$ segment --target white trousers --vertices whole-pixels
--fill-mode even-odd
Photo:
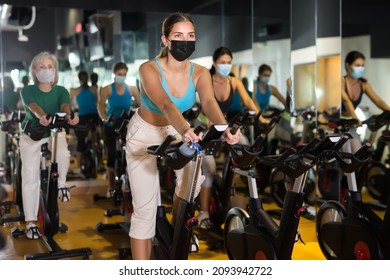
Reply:
[[[140,239],[149,239],[155,236],[156,218],[157,207],[160,203],[160,188],[159,175],[156,156],[147,153],[147,147],[154,145],[160,145],[165,139],[169,135],[176,137],[176,143],[182,140],[181,135],[171,126],[157,127],[147,123],[139,116],[137,111],[133,116],[128,125],[126,141],[126,153],[127,169],[132,196],[133,210],[129,235],[133,238]],[[182,169],[175,170],[176,178],[176,183],[175,194],[180,197],[184,198],[186,191],[186,182],[183,182],[183,176],[190,166],[188,165]],[[204,177],[198,179],[198,184],[195,193],[195,198],[199,193],[200,189],[200,185],[203,181]]]
[[[38,141],[34,141],[26,134],[22,133],[19,142],[22,165],[22,197],[25,219],[25,221],[37,221],[38,210],[39,206],[40,186],[40,158],[41,146],[45,143],[49,143],[48,147],[51,149],[52,137],[44,138]],[[59,175],[58,180],[58,187],[65,187],[66,177],[70,163],[70,153],[68,149],[65,132],[59,132],[57,137],[57,148],[56,161],[58,164],[58,171]]]

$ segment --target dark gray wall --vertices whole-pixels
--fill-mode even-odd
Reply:
[[[340,23],[341,15],[341,0],[317,0],[317,38],[332,37],[341,36],[341,21]]]
[[[312,0],[293,0],[291,7],[291,50],[295,50],[304,48],[312,46],[315,46],[316,42],[315,24],[316,6],[316,1]]]
[[[45,50],[52,52],[54,52],[56,45],[56,26],[55,22],[56,14],[55,10],[51,9],[39,10],[34,26],[30,29],[23,32],[29,37],[29,42],[18,42],[18,31],[3,31],[3,55],[2,55],[5,62],[5,67],[8,68],[7,65],[11,65],[15,63],[25,63],[27,67],[33,57],[38,53]]]

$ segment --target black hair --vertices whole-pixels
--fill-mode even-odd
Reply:
[[[91,84],[93,85],[97,85],[98,79],[98,74],[94,72],[93,71],[90,75]]]
[[[227,54],[228,55],[233,59],[233,55],[231,51],[231,50],[226,47],[220,46],[222,47],[217,48],[214,52],[212,58],[213,58],[213,62],[216,62],[220,56]],[[214,75],[216,71],[214,65],[212,65],[209,71],[211,75]]]
[[[113,73],[115,73],[120,70],[125,69],[127,72],[128,68],[127,65],[125,63],[121,62],[117,62],[113,67]]]
[[[351,51],[346,55],[345,60],[345,69],[348,73],[347,64],[350,65],[356,60],[358,59],[362,59],[365,60],[365,57],[361,52],[357,51],[353,50],[355,51]],[[366,79],[362,78],[358,79],[366,82]]]
[[[272,71],[272,70],[270,66],[266,64],[263,64],[259,66],[258,73],[259,75],[264,72],[267,71],[273,72]]]

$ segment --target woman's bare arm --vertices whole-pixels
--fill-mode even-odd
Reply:
[[[270,85],[271,92],[279,101],[280,102],[284,105],[285,108],[287,104],[286,101],[286,100],[278,90],[275,86],[272,86]]]
[[[98,103],[98,113],[100,117],[103,121],[107,120],[108,116],[106,114],[106,102],[109,97],[110,97],[111,93],[111,87],[109,86],[107,86],[102,89],[102,93]]]
[[[137,87],[135,86],[130,86],[129,89],[130,92],[133,97],[134,97],[135,101],[139,107],[141,105],[140,96],[140,94]]]

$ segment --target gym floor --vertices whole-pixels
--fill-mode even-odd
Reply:
[[[100,222],[105,224],[112,223],[123,222],[123,217],[119,216],[106,217],[104,214],[106,209],[114,208],[111,200],[104,200],[94,201],[93,196],[97,193],[104,196],[106,189],[106,183],[104,179],[99,180],[79,181],[72,181],[71,184],[78,186],[71,189],[71,200],[66,203],[59,202],[60,210],[60,221],[68,226],[68,231],[65,233],[59,233],[55,235],[55,239],[62,249],[89,248],[93,251],[89,259],[98,260],[114,260],[120,258],[118,248],[129,248],[129,238],[125,231],[120,229],[101,232],[96,231],[96,225]],[[0,227],[0,231],[6,238],[6,247],[0,251],[0,259],[5,260],[23,260],[25,255],[30,254],[47,252],[42,240],[29,240],[24,237],[13,238],[11,234],[12,228],[17,227],[23,228],[23,223],[16,222],[12,223],[8,223]],[[311,220],[305,218],[301,218],[299,229],[304,244],[299,240],[295,245],[292,257],[293,260],[321,260],[325,259],[316,240],[315,223],[315,219]],[[206,244],[205,240],[200,240],[200,249],[198,253],[193,253],[188,257],[192,260],[223,260],[228,258],[223,249],[215,250],[210,250]],[[238,191],[232,200],[232,205],[236,206],[245,207],[246,203],[244,192]],[[274,203],[268,203],[264,205],[266,209],[278,209]],[[310,207],[310,211],[315,215],[316,207]]]

